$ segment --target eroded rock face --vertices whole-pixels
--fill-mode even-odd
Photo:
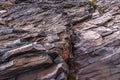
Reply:
[[[106,5],[102,5],[102,0],[98,1],[98,5],[100,4],[101,7],[104,6],[108,7],[107,9],[104,10],[107,12],[101,15],[96,11],[93,15],[91,19],[80,24],[75,28],[74,29],[73,41],[74,45],[74,54],[75,56],[73,62],[74,60],[74,65],[77,65],[74,71],[73,70],[73,75],[75,72],[76,78],[78,80],[119,80],[120,78],[120,73],[119,75],[120,70],[119,63],[120,54],[119,49],[120,47],[119,42],[120,34],[119,27],[120,25],[118,19],[119,21],[119,17],[117,19],[118,22],[116,22],[116,16],[119,16],[120,16],[120,13],[118,12],[120,8],[117,9],[116,7],[120,7],[118,5],[120,2],[120,1],[114,0],[112,2],[107,0],[104,1]],[[108,5],[112,5],[109,8],[108,6]],[[114,11],[112,10],[116,9],[118,10]],[[107,11],[108,8],[111,10]],[[102,7],[104,8],[106,7]]]
[[[100,8],[104,10],[105,13],[101,14],[96,10],[94,10],[92,6],[88,0],[1,0],[0,5],[6,4],[7,7],[1,9],[0,12],[0,80],[66,80],[70,79],[70,76],[75,77],[76,80],[119,80],[120,76],[119,71],[120,73],[120,62],[119,58],[120,58],[119,49],[120,41],[119,43],[120,37],[120,33],[119,29],[120,23],[120,5],[119,7],[120,1],[118,0],[105,0],[107,1],[98,0],[97,4]],[[103,5],[107,3],[109,5]]]
[[[88,1],[76,1],[72,0],[74,1],[65,0],[67,1],[59,0],[12,0],[8,2],[14,3],[14,4],[7,8],[6,11],[2,12],[4,10],[1,10],[0,17],[1,21],[0,22],[1,23],[0,28],[0,80],[4,80],[5,79],[9,80],[13,79],[22,80],[67,80],[67,77],[69,73],[69,68],[66,62],[71,55],[71,46],[70,41],[71,41],[70,37],[72,33],[71,32],[71,25],[78,23],[91,16],[89,9],[91,8]],[[7,2],[3,1],[4,5]],[[2,26],[7,26],[5,27]]]

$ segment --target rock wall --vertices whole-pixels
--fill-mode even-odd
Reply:
[[[0,3],[0,43],[0,80],[72,80],[120,80],[120,53],[119,49],[120,43],[120,36],[119,38],[120,33],[119,29],[120,23],[120,0],[98,0],[96,4],[97,8],[95,9],[93,5],[89,1],[85,0],[2,0]]]
[[[73,62],[74,60],[74,65],[77,65],[74,71],[72,71],[76,76],[76,80],[119,80],[120,78],[120,73],[119,75],[120,70],[120,66],[119,68],[120,62],[120,51],[119,53],[120,46],[119,41],[120,43],[119,37],[120,39],[120,29],[119,31],[120,23],[120,1],[116,0],[111,1],[109,0],[101,0],[99,1],[98,1],[97,5],[105,11],[105,13],[101,14],[96,10],[92,15],[92,18],[85,21],[76,25],[73,29],[74,31],[73,39],[74,47],[73,51],[75,56]]]

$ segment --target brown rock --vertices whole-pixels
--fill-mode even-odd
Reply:
[[[14,3],[14,5],[9,5],[5,8],[1,10],[0,15],[0,80],[67,80],[68,74],[69,75],[77,80],[120,80],[120,68],[119,70],[120,64],[119,54],[120,52],[120,36],[119,25],[120,19],[119,15],[120,11],[119,0],[97,0],[96,5],[98,8],[104,11],[103,15],[99,13],[98,9],[94,10],[93,8],[94,6],[90,4],[88,0],[11,0],[7,1],[5,0],[1,0],[0,5],[3,5],[5,2]]]
[[[23,71],[28,68],[32,67],[32,68],[36,67],[40,65],[47,64],[52,64],[52,61],[50,57],[45,55],[39,55],[41,56],[31,57],[25,58],[15,59],[9,62],[1,64],[0,69],[1,74],[0,72],[0,74],[3,75],[7,74],[8,75],[15,74]],[[5,76],[1,76],[0,79],[2,79],[7,78]]]

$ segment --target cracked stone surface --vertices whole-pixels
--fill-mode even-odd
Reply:
[[[0,80],[72,80],[119,80],[120,78],[120,20],[120,0],[97,0],[96,6],[100,9],[105,11],[101,14],[98,9],[94,9],[93,5],[87,0],[1,0],[0,3]]]

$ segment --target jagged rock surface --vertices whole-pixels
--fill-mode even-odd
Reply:
[[[28,80],[67,80],[67,76],[69,72],[69,68],[65,61],[67,61],[67,59],[70,55],[71,53],[70,46],[71,48],[70,39],[71,32],[70,29],[71,25],[83,20],[91,15],[87,9],[88,9],[89,5],[88,1],[61,1],[63,0],[56,1],[58,0],[45,1],[27,0],[22,2],[22,0],[19,2],[16,1],[11,3],[17,3],[9,6],[12,6],[5,9],[8,11],[1,11],[0,18],[1,16],[0,43],[0,79],[5,80],[3,79]],[[5,27],[2,26],[7,26]]]
[[[75,56],[74,57],[74,65],[78,65],[77,66],[73,68],[76,69],[72,71],[75,76],[76,76],[76,80],[119,80],[120,78],[120,51],[120,43],[119,45],[120,39],[120,28],[119,30],[120,24],[120,1],[118,0],[101,0],[97,3],[105,12],[105,13],[101,15],[97,12],[97,10],[93,13],[92,18],[88,20],[76,25],[77,26],[73,28],[74,32],[73,39],[74,48],[73,51]],[[102,3],[103,1],[104,3],[104,4]],[[107,7],[106,9],[104,8]],[[107,4],[109,5],[106,5]]]
[[[98,0],[97,5],[105,12],[102,14],[99,13],[98,10],[94,10],[92,6],[89,1],[85,0],[1,0],[0,5],[2,5],[2,10],[0,10],[0,80],[65,80],[69,79],[69,75],[75,77],[76,80],[120,80],[120,53],[119,49],[120,45],[119,46],[120,40],[120,33],[119,29],[120,25],[120,0]],[[3,7],[8,7],[4,9]],[[68,57],[70,59],[68,62]],[[69,63],[68,65],[65,63]]]

